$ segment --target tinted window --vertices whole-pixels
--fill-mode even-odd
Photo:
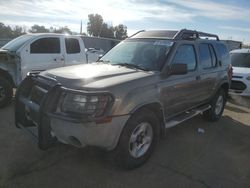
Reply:
[[[35,54],[49,54],[60,53],[60,42],[59,38],[55,38],[51,37],[53,38],[42,38],[37,40],[30,45],[30,53]]]
[[[212,63],[212,58],[210,52],[209,45],[207,44],[200,44],[199,49],[200,53],[199,54],[200,61],[203,68],[209,68],[213,66]]]
[[[224,44],[218,43],[217,46],[217,54],[220,59],[222,65],[226,65],[230,64],[230,58],[227,48]]]
[[[194,70],[196,66],[196,60],[195,53],[193,45],[183,45],[181,46],[180,46],[176,52],[172,62],[174,64],[178,64],[182,63],[187,64],[187,67],[189,71]]]
[[[233,53],[232,52],[231,57],[232,66],[237,67],[245,67],[250,68],[250,54],[248,53]]]
[[[217,60],[214,49],[212,45],[209,45],[211,57],[212,59],[212,65],[215,66],[216,66],[217,62]]]
[[[71,38],[66,38],[65,40],[66,48],[66,52],[69,54],[80,53],[80,48],[79,41],[77,39]]]

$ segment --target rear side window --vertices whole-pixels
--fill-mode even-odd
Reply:
[[[49,37],[51,38],[42,38],[35,41],[30,45],[30,53],[33,54],[55,54],[60,53],[60,42],[59,38],[53,37]]]
[[[199,49],[199,57],[201,64],[204,69],[209,68],[211,68],[213,65],[212,57],[210,52],[210,48],[208,44],[200,44]]]
[[[65,41],[66,46],[66,50],[67,54],[71,54],[80,53],[80,47],[78,39],[72,38],[66,38]]]
[[[223,43],[219,43],[216,45],[217,49],[217,54],[220,60],[221,64],[222,65],[226,65],[230,64],[230,58],[228,50],[226,46],[227,45],[221,44]]]
[[[217,59],[213,46],[209,44],[209,47],[212,60],[212,66],[216,66],[217,64]]]
[[[195,69],[196,67],[196,57],[194,47],[195,46],[191,45],[185,44],[187,45],[181,45],[177,50],[173,59],[172,64],[179,64],[184,63],[182,64],[187,64],[188,71],[191,71]]]

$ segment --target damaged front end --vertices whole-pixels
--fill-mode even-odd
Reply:
[[[20,57],[16,52],[12,52],[7,50],[0,49],[0,76],[2,76],[8,79],[11,83],[13,87],[17,86],[21,81],[21,61]]]

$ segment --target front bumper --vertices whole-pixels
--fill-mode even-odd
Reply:
[[[100,147],[109,150],[114,149],[118,142],[123,128],[129,117],[129,115],[118,116],[112,117],[108,117],[108,121],[106,121],[107,117],[102,117],[98,119],[93,119],[91,120],[86,118],[76,119],[66,115],[61,115],[56,113],[57,104],[61,93],[68,88],[63,88],[56,80],[38,75],[32,75],[25,78],[18,89],[16,94],[15,113],[15,122],[17,127],[21,128],[32,135],[38,143],[39,147],[42,149],[46,149],[50,147],[58,140],[63,143],[73,145],[77,147],[84,147],[88,145]]]
[[[115,148],[119,140],[120,135],[125,124],[129,117],[129,115],[125,115],[123,116],[113,117],[111,122],[98,124],[94,122],[84,123],[76,123],[63,120],[59,119],[51,118],[51,131],[53,135],[55,135],[58,140],[63,143],[73,145],[77,147],[94,146],[103,148],[107,150],[111,150]]]

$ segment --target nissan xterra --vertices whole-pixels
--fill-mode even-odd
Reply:
[[[21,128],[35,137],[41,149],[46,149],[51,146],[57,141],[79,147],[96,146],[112,152],[116,163],[127,168],[137,167],[144,163],[151,155],[162,131],[178,124],[199,114],[205,119],[211,121],[217,121],[222,116],[228,93],[232,71],[229,67],[230,59],[228,51],[217,35],[184,29],[179,31],[165,30],[141,31],[123,41],[107,53],[97,62],[89,64],[54,69],[43,72],[38,75],[29,75],[21,84],[16,94],[15,119],[17,128]]]

